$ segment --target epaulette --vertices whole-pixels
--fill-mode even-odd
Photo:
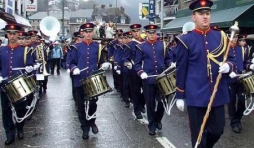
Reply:
[[[72,49],[76,49],[78,48],[74,45],[70,45],[70,48]]]

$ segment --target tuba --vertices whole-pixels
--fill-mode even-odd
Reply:
[[[40,30],[44,35],[48,36],[50,41],[55,41],[58,33],[60,32],[60,29],[61,27],[59,22],[55,17],[49,16],[45,17],[40,21]]]

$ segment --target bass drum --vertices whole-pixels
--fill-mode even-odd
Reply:
[[[96,97],[106,93],[112,91],[111,87],[108,84],[106,80],[105,71],[98,71],[98,72],[90,76],[86,79],[82,79],[81,82],[82,87],[84,90],[87,96],[90,98]]]

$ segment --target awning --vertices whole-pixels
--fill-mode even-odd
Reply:
[[[254,21],[253,19],[250,19],[253,17],[250,17],[253,12],[248,11],[251,9],[254,9],[254,4],[250,4],[248,5],[242,6],[213,12],[211,14],[211,24],[213,25],[217,25],[221,28],[225,27],[229,27],[234,24],[234,21],[238,21],[239,23],[239,27],[253,27]],[[187,22],[188,22],[192,21],[191,16],[189,16],[185,17],[177,18],[165,25],[166,26],[162,29],[160,30],[163,32],[181,32],[182,28],[183,25]]]
[[[16,23],[16,20],[13,15],[7,13],[2,11],[0,11],[0,18],[8,23]]]
[[[5,27],[7,24],[7,22],[1,19],[0,20],[0,29],[6,28]]]
[[[29,21],[27,21],[29,20],[21,16],[20,15],[14,14],[15,19],[17,23],[26,27],[32,27]]]

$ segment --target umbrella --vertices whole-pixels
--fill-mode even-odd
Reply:
[[[6,28],[5,27],[7,24],[4,20],[0,19],[0,29]]]

